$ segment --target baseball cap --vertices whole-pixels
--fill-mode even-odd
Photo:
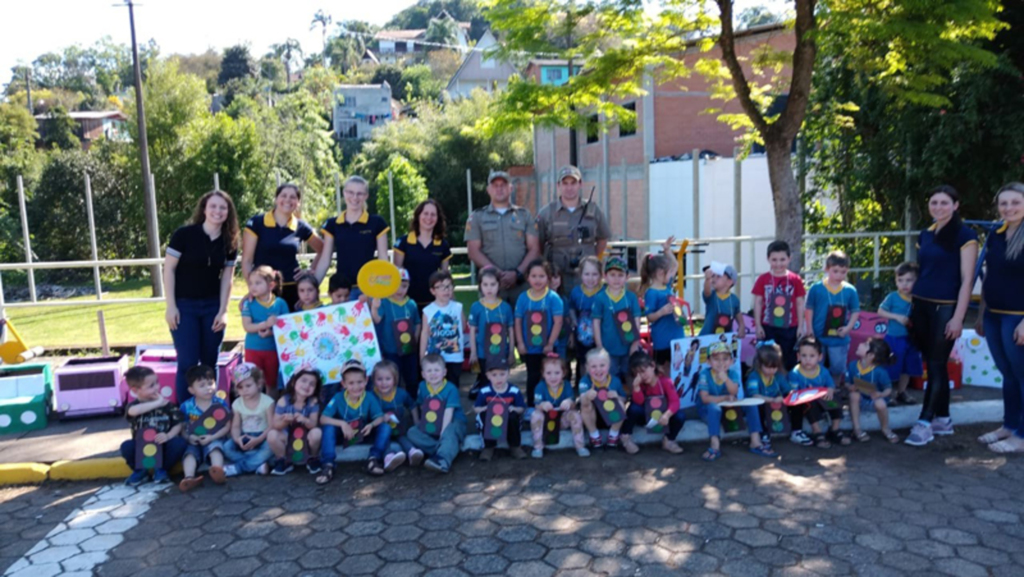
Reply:
[[[715,261],[712,261],[710,268],[712,273],[721,276],[726,276],[735,282],[737,279],[737,274],[736,270],[733,266]]]
[[[251,363],[244,362],[237,365],[232,372],[232,383],[238,383],[242,381],[253,377],[253,370],[257,366]]]
[[[400,280],[403,281],[410,281],[410,276],[406,268],[400,268]]]
[[[566,177],[574,177],[577,181],[581,181],[582,179],[581,171],[575,166],[571,165],[566,165],[561,167],[559,171],[558,182],[560,182]]]
[[[497,179],[503,179],[507,182],[511,183],[511,178],[509,174],[505,171],[497,170],[491,170],[488,177],[487,183],[490,184]]]
[[[709,346],[708,355],[711,356],[722,353],[729,354],[731,357],[732,352],[728,345],[720,342],[717,342]]]
[[[616,256],[612,256],[606,260],[604,270],[606,272],[613,269],[617,269],[626,272],[628,269],[625,260],[620,257]]]
[[[362,372],[365,376],[366,372],[365,367],[361,361],[357,359],[351,359],[343,363],[341,373],[343,377],[347,372],[355,370]]]
[[[508,359],[505,357],[500,355],[487,359],[485,366],[485,373],[494,370],[508,370]]]

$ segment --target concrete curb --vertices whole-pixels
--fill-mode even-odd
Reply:
[[[56,462],[52,464],[28,463],[0,464],[0,486],[11,485],[38,484],[48,480],[125,479],[131,472],[121,458],[111,457]],[[955,425],[965,425],[1003,421],[1003,404],[1001,400],[988,400],[952,404],[951,415]],[[917,419],[921,405],[890,407],[891,428],[906,429],[911,427]],[[681,442],[699,442],[708,440],[707,427],[701,420],[689,419],[676,439]],[[338,462],[359,462],[367,459],[369,448],[366,444],[339,450]],[[638,445],[651,445],[660,443],[662,436],[649,434],[644,430],[636,430],[633,439]],[[463,452],[476,452],[482,448],[482,440],[478,434],[467,435],[462,447]],[[866,412],[862,416],[863,430],[876,431],[881,430],[875,412]],[[547,447],[547,450],[565,450],[574,448],[569,431],[563,431],[558,445]],[[749,435],[743,431],[724,435],[723,440],[744,439]],[[525,446],[532,446],[532,434],[527,430],[522,433],[522,441]],[[853,428],[847,413],[841,426],[845,431]],[[399,450],[398,445],[393,443],[391,450]]]

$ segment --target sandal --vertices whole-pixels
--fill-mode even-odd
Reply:
[[[823,449],[828,449],[832,447],[831,442],[827,438],[827,437],[823,432],[814,436],[814,442],[817,447]]]
[[[992,451],[1001,454],[1006,454],[1024,452],[1024,449],[1020,448],[1016,445],[1011,443],[1004,439],[1004,440],[991,444],[987,447]]]
[[[830,430],[827,434],[827,437],[830,442],[834,444],[838,444],[843,446],[847,446],[851,444],[852,440],[841,431],[834,431]]]
[[[316,484],[321,485],[325,485],[329,483],[333,479],[334,473],[334,467],[327,466],[322,469],[322,471],[316,476],[315,480]]]
[[[750,447],[749,450],[752,453],[759,456],[769,458],[773,458],[778,455],[769,447],[762,445],[755,447]]]
[[[855,438],[860,442],[865,443],[871,440],[870,436],[864,431],[859,431],[855,433]]]
[[[888,442],[892,444],[897,444],[900,440],[898,436],[890,430],[891,431],[883,431],[883,434]]]
[[[713,462],[719,459],[722,455],[722,454],[720,449],[708,448],[702,456],[702,459],[707,462]]]
[[[983,444],[990,445],[1008,438],[1014,434],[1004,427],[1001,427],[994,431],[990,432],[978,437],[978,441]]]
[[[384,474],[384,470],[379,460],[377,459],[369,459],[367,463],[367,471],[370,475],[375,476],[380,476]]]

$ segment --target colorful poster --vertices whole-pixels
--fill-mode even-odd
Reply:
[[[742,376],[742,371],[740,359],[745,349],[750,348],[744,346],[736,333],[724,333],[724,334],[689,337],[673,340],[671,344],[671,353],[670,376],[676,389],[679,393],[681,408],[694,406],[697,401],[697,384],[699,372],[705,368],[710,367],[707,350],[712,344],[723,342],[728,344],[733,351],[734,361],[733,369]],[[743,396],[742,382],[739,382],[739,398]]]
[[[959,356],[963,365],[963,384],[968,385],[999,388],[1003,387],[1003,377],[993,360],[985,337],[981,337],[974,330],[964,329],[958,343],[956,352]]]
[[[382,359],[368,304],[358,302],[348,302],[312,310],[280,316],[273,329],[280,365],[281,374],[286,382],[299,369],[319,370],[328,383],[340,381],[342,364],[352,358],[363,362],[368,372]]]

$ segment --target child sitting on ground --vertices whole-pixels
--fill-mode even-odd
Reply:
[[[527,457],[521,446],[521,436],[522,414],[527,406],[519,388],[508,382],[509,373],[507,359],[500,356],[489,360],[486,366],[486,374],[488,382],[480,391],[474,403],[477,428],[482,432],[485,426],[484,420],[489,404],[494,401],[504,402],[506,408],[507,430],[507,440],[511,456],[518,460]],[[497,440],[483,439],[483,448],[479,457],[481,461],[490,461],[494,456]]]
[[[611,358],[607,351],[602,348],[595,348],[587,353],[586,361],[587,375],[582,378],[579,386],[580,392],[579,397],[581,416],[589,435],[590,443],[593,448],[601,448],[604,444],[601,435],[600,428],[608,428],[607,443],[608,447],[614,448],[618,446],[619,434],[625,419],[608,426],[596,411],[595,402],[600,391],[607,391],[607,399],[612,400],[618,399],[624,406],[628,399],[618,376],[611,374]]]
[[[185,435],[188,443],[183,460],[184,478],[179,485],[181,492],[187,492],[201,484],[204,477],[196,475],[196,469],[209,460],[209,474],[216,484],[225,483],[223,440],[230,432],[230,427],[225,426],[212,435],[195,435],[189,433],[189,427],[200,419],[212,405],[220,405],[226,410],[230,410],[227,402],[216,396],[216,376],[213,369],[204,365],[196,365],[187,370],[186,377],[192,397],[181,405],[181,410],[186,419]]]
[[[859,317],[859,298],[856,289],[846,281],[850,260],[844,252],[836,250],[830,253],[826,260],[826,276],[808,289],[806,305],[806,323],[824,347],[826,365],[834,381],[841,387],[848,363],[850,340],[850,334]]]
[[[285,459],[290,434],[297,427],[305,427],[308,446],[308,456],[306,467],[310,474],[318,474],[321,470],[321,464],[318,457],[322,432],[318,425],[320,408],[319,399],[322,386],[322,379],[319,372],[308,369],[300,369],[289,380],[281,397],[276,404],[274,417],[268,439],[276,460],[271,475],[285,475],[294,469],[293,461]]]
[[[543,428],[546,414],[551,411],[558,411],[560,416],[556,426],[559,430],[571,429],[577,454],[581,457],[587,457],[591,454],[585,446],[582,417],[575,407],[575,400],[571,383],[567,378],[566,369],[567,361],[556,354],[552,354],[545,357],[542,362],[543,381],[536,386],[534,404],[535,408],[530,415],[530,422],[534,449],[530,455],[534,458],[543,458],[544,436]]]
[[[335,395],[328,403],[320,416],[322,433],[320,453],[323,469],[314,481],[321,486],[333,480],[338,442],[344,447],[352,446],[361,439],[372,443],[366,467],[369,474],[379,476],[384,474],[383,462],[384,454],[390,446],[391,428],[385,424],[383,414],[375,396],[366,392],[367,377],[364,365],[358,360],[352,359],[343,363],[341,372],[343,391]],[[336,434],[340,428],[341,438]]]
[[[160,394],[160,387],[155,372],[148,367],[136,366],[129,369],[125,374],[125,379],[131,392],[136,398],[128,403],[125,410],[126,417],[129,423],[132,437],[120,445],[120,452],[128,467],[133,471],[125,483],[130,486],[138,486],[148,479],[147,469],[140,463],[136,463],[136,435],[141,429],[152,428],[156,430],[155,443],[163,446],[162,466],[153,470],[153,481],[157,483],[169,483],[168,470],[181,461],[187,446],[187,441],[179,435],[182,429],[183,418],[179,409],[165,397]]]
[[[421,360],[421,370],[424,380],[420,383],[417,396],[417,407],[413,412],[415,424],[419,425],[420,421],[429,416],[423,413],[425,404],[430,400],[437,399],[444,408],[441,418],[440,429],[436,435],[427,432],[416,426],[409,430],[408,438],[412,445],[429,457],[423,466],[435,472],[448,473],[454,460],[458,454],[466,434],[467,421],[461,405],[457,387],[445,378],[446,372],[445,359],[437,354],[428,354]]]
[[[714,343],[709,348],[710,367],[701,371],[698,378],[698,389],[699,395],[698,412],[707,424],[710,438],[710,448],[703,454],[702,459],[709,462],[715,461],[722,456],[720,439],[723,408],[718,403],[736,401],[738,397],[740,376],[732,367],[734,359],[731,349],[724,343]],[[757,455],[772,458],[776,456],[772,448],[763,446],[760,435],[762,429],[758,407],[754,406],[735,407],[743,411],[750,437],[750,452]]]
[[[305,274],[296,279],[296,287],[298,298],[294,306],[294,312],[307,311],[321,307],[323,303],[321,303],[319,293],[319,286],[314,276]]]
[[[906,392],[911,377],[919,377],[924,373],[921,354],[909,336],[908,328],[912,302],[912,293],[920,270],[916,262],[905,262],[898,266],[895,272],[897,290],[889,293],[878,309],[878,315],[889,320],[885,340],[895,356],[895,362],[888,366],[889,378],[894,384],[894,391],[891,400],[893,404],[913,405],[917,402]]]
[[[892,393],[891,381],[885,367],[891,362],[893,355],[886,341],[879,337],[871,337],[858,346],[856,353],[859,360],[853,361],[849,364],[846,385],[850,395],[850,411],[854,432],[854,438],[862,442],[867,442],[871,437],[861,429],[860,416],[861,410],[869,410],[873,407],[877,414],[882,432],[887,440],[894,444],[899,442],[899,438],[889,427],[889,418],[887,405]],[[868,385],[871,391],[863,390],[857,385]]]
[[[782,403],[785,396],[790,391],[783,368],[783,359],[781,347],[772,341],[757,343],[752,369],[746,380],[745,393],[748,398],[758,397],[765,400],[766,404],[761,407],[766,407],[768,403]],[[813,444],[810,438],[800,429],[793,428],[790,439],[793,443],[806,446]],[[771,436],[767,430],[762,432],[762,444],[771,447]],[[793,413],[801,410],[797,407],[786,407],[793,423]]]
[[[375,365],[372,375],[373,387],[372,393],[377,399],[385,418],[385,422],[391,430],[391,439],[399,443],[401,451],[386,454],[384,458],[384,468],[386,472],[393,471],[408,459],[412,467],[420,466],[424,458],[423,452],[413,446],[408,439],[406,434],[412,422],[412,411],[415,407],[413,398],[401,384],[399,368],[393,361],[383,360]]]
[[[267,439],[274,413],[274,400],[263,392],[265,384],[262,371],[251,363],[242,363],[233,370],[232,379],[237,397],[232,404],[232,423],[230,429],[230,439],[225,442],[223,448],[225,456],[232,464],[225,466],[225,473],[228,477],[245,473],[255,473],[265,476],[269,471],[268,462],[273,454]]]
[[[684,425],[683,417],[680,413],[680,400],[670,378],[658,373],[656,364],[654,359],[641,350],[633,353],[630,358],[630,370],[634,377],[632,391],[631,403],[627,411],[626,420],[622,428],[622,444],[628,454],[635,454],[640,450],[632,439],[632,433],[635,426],[649,427],[653,425],[661,427],[664,433],[662,440],[662,449],[675,455],[684,452],[675,440]],[[646,414],[646,401],[652,397],[663,397],[660,409],[661,415],[650,423]]]
[[[790,413],[793,431],[802,430],[804,415],[811,423],[814,444],[820,448],[827,449],[834,443],[849,445],[851,440],[839,430],[842,418],[842,408],[835,396],[835,385],[829,372],[821,370],[820,364],[823,349],[822,345],[813,335],[801,339],[798,344],[798,354],[799,364],[789,373],[788,380],[791,390],[800,390],[816,387],[832,389],[824,399],[792,407],[800,411]],[[831,420],[831,425],[827,434],[822,433],[820,423],[827,414]]]

